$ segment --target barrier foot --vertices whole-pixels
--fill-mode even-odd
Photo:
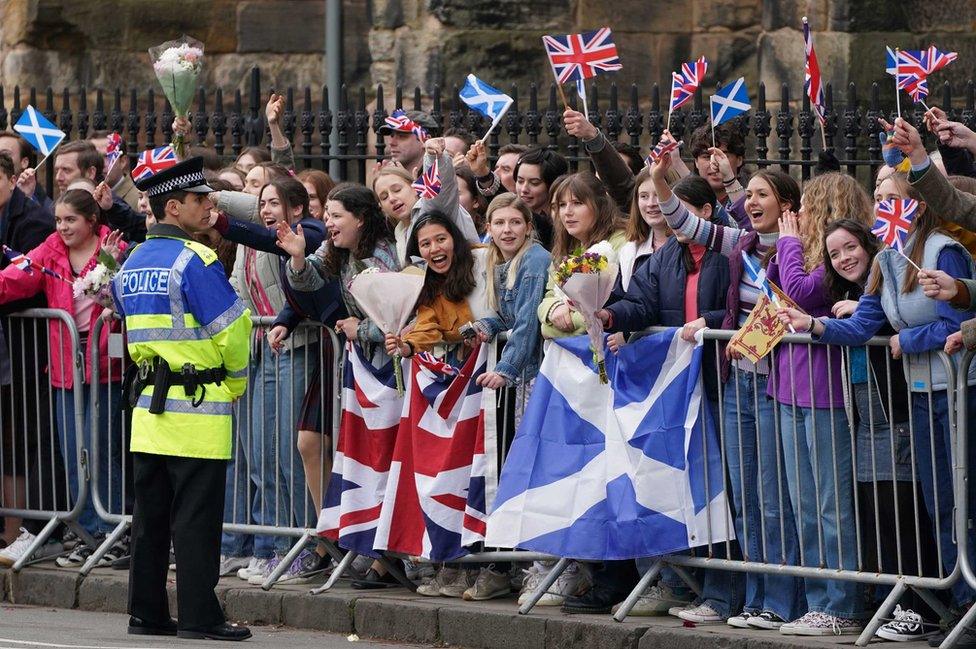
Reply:
[[[47,541],[61,522],[58,518],[51,518],[47,523],[40,533],[36,537],[33,543],[29,546],[24,554],[13,564],[12,569],[15,572],[19,572],[24,567],[30,563],[30,559],[38,549],[42,547]]]
[[[951,649],[957,642],[964,632],[976,622],[976,606],[972,606],[950,631],[938,649]]]
[[[85,562],[79,571],[80,577],[86,577],[108,550],[120,540],[127,530],[129,526],[129,522],[123,519],[116,527],[94,551]]]
[[[378,560],[381,565],[402,585],[407,588],[412,592],[417,591],[417,586],[414,582],[407,578],[405,572],[400,567],[400,562],[391,559],[384,555],[381,555]]]
[[[308,594],[315,595],[320,594],[331,589],[335,584],[352,564],[358,554],[350,550],[341,560],[331,574],[326,582],[321,586],[310,590]]]
[[[543,580],[538,589],[531,595],[530,599],[521,606],[518,611],[520,615],[526,615],[532,610],[541,598],[555,582],[558,578],[569,566],[571,559],[561,558],[550,571],[548,575]]]
[[[287,571],[304,548],[311,536],[307,531],[289,551],[264,582],[261,586],[262,590],[269,591],[274,585],[285,571]]]
[[[673,563],[671,567],[679,577],[697,596],[701,596],[702,588],[700,584],[685,567]]]
[[[873,639],[876,632],[882,625],[885,620],[891,613],[895,605],[903,595],[907,588],[903,581],[897,581],[889,594],[873,615],[855,642],[856,646],[866,646]]]
[[[642,577],[618,608],[612,619],[618,622],[623,622],[627,617],[632,609],[651,583],[660,573],[664,565],[662,560],[658,559],[654,563]]]
[[[952,611],[935,596],[930,590],[922,588],[910,587],[921,599],[925,601],[940,618],[940,622],[947,625],[954,617]]]

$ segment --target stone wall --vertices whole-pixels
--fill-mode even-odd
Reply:
[[[625,69],[614,76],[620,83],[667,84],[671,70],[690,58],[705,55],[710,61],[708,84],[744,75],[753,91],[758,80],[775,85],[787,80],[796,94],[802,85],[803,47],[799,18],[809,15],[825,79],[841,87],[854,80],[860,89],[877,80],[889,98],[894,94],[883,72],[884,44],[915,48],[932,44],[959,52],[960,60],[933,80],[932,87],[948,79],[959,95],[976,62],[976,3],[971,0],[597,0],[344,0],[344,75],[350,86],[376,84],[431,87],[459,84],[470,71],[503,87],[510,83],[549,82],[551,75],[540,41],[541,35],[609,25],[613,30]],[[265,88],[324,83],[324,0],[0,0],[0,68],[3,86],[104,87],[147,88],[154,84],[146,48],[185,32],[204,42],[208,51],[204,84],[244,88],[252,65],[260,64]]]

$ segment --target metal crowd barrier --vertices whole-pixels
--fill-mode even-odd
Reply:
[[[268,537],[261,540],[275,550],[274,538],[285,537],[295,538],[275,570],[263,584],[269,589],[287,569],[315,535],[318,512],[306,487],[305,473],[297,444],[298,420],[306,390],[320,364],[324,345],[331,354],[331,366],[320,370],[337,380],[341,367],[341,346],[335,332],[316,323],[302,322],[286,342],[281,356],[270,352],[265,336],[275,318],[269,317],[252,317],[254,328],[248,389],[235,405],[232,460],[229,464],[223,533]],[[110,549],[123,538],[131,524],[131,506],[119,506],[131,502],[131,476],[125,462],[107,473],[107,491],[121,490],[121,496],[114,504],[105,501],[98,469],[91,471],[93,501],[98,517],[116,526],[80,569],[81,575],[87,575]],[[325,393],[326,381],[320,381],[318,398],[320,423],[335,440],[341,414],[337,392]],[[128,449],[129,419],[123,411],[123,416],[110,422],[119,421],[121,425],[106,436],[110,448],[100,449],[98,436],[93,436],[91,453],[96,463],[111,455],[113,445]],[[99,383],[97,359],[93,358],[91,422],[95,427],[102,410],[115,411],[123,408],[123,403],[103,403],[95,388]],[[109,355],[129,362],[125,354],[123,334],[110,334]],[[331,450],[322,447],[319,454],[319,466],[331,455]],[[299,335],[307,336],[307,343],[292,347],[292,340]],[[342,558],[338,549],[323,540],[332,555],[338,560]],[[329,480],[325,475],[320,487],[319,503]],[[91,336],[99,335],[104,324],[99,320]],[[109,377],[110,382],[122,381],[121,374]],[[302,369],[295,375],[289,371],[299,365]]]
[[[9,353],[10,369],[9,383],[0,388],[0,435],[4,436],[0,450],[0,515],[11,525],[16,518],[46,522],[26,551],[12,566],[14,571],[20,571],[63,523],[83,540],[91,542],[93,538],[77,523],[88,498],[87,474],[89,458],[83,442],[84,408],[84,359],[80,349],[80,336],[72,316],[64,310],[41,308],[11,314],[2,319],[3,335],[0,342]],[[59,410],[49,374],[50,368],[58,367],[72,378],[72,389],[62,391],[63,399]],[[76,433],[73,448],[66,448],[65,434],[56,421],[65,422],[72,417]],[[59,321],[63,335],[56,350],[49,334],[49,322],[53,320]],[[70,367],[63,367],[65,357],[70,359]]]

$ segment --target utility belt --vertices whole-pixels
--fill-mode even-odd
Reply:
[[[142,392],[149,385],[154,386],[148,411],[152,414],[162,414],[165,410],[165,403],[171,387],[183,387],[185,396],[192,398],[191,405],[198,408],[205,398],[207,384],[220,385],[227,375],[225,367],[202,369],[198,369],[191,363],[185,363],[179,372],[172,371],[168,364],[158,356],[150,361],[131,365],[126,371],[123,382],[123,391],[130,409],[135,407]],[[200,395],[196,396],[199,388]]]

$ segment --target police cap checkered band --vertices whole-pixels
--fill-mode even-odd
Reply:
[[[208,193],[214,191],[208,185],[203,173],[203,159],[199,157],[193,157],[136,182],[136,186],[147,193],[149,197],[153,197],[176,191],[182,191],[198,193]]]

